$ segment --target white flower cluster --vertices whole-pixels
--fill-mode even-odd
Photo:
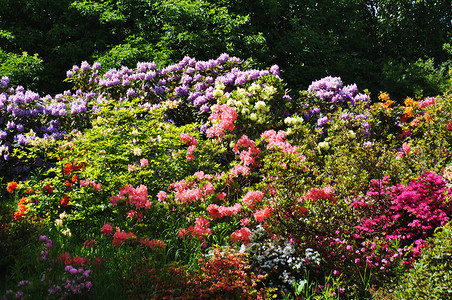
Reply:
[[[285,132],[289,135],[293,134],[295,132],[303,126],[303,122],[304,122],[303,118],[295,115],[295,116],[285,118],[284,122],[288,127],[287,131]]]
[[[304,279],[306,267],[320,265],[320,254],[312,249],[297,249],[296,244],[289,240],[282,238],[276,240],[265,238],[265,230],[260,226],[253,231],[250,237],[251,242],[245,251],[250,253],[251,260],[262,270],[268,274],[269,285],[280,289],[290,289],[295,282],[299,283]]]

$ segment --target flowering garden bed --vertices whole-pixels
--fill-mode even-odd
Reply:
[[[326,299],[409,298],[418,291],[409,284],[419,268],[418,261],[436,250],[435,234],[447,234],[452,213],[451,184],[452,101],[448,95],[405,100],[397,105],[386,92],[370,96],[353,84],[346,85],[337,77],[327,77],[314,82],[295,96],[286,90],[277,65],[265,70],[250,70],[240,59],[223,54],[216,59],[200,61],[187,57],[176,64],[159,69],[154,63],[140,63],[133,69],[126,67],[101,73],[99,64],[75,66],[66,74],[74,90],[44,97],[20,87],[10,87],[7,77],[2,78],[0,86],[0,168],[2,177],[1,262],[4,269],[0,293],[7,299],[19,298],[148,299],[256,299],[279,298]],[[440,297],[451,294],[446,287]]]

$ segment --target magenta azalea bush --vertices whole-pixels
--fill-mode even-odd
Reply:
[[[452,103],[448,94],[416,100],[408,98],[399,106],[382,92],[376,100],[353,84],[345,85],[339,77],[327,77],[314,82],[297,97],[289,96],[276,65],[266,70],[250,70],[240,59],[223,54],[216,59],[200,61],[187,57],[177,64],[158,69],[155,63],[140,63],[133,69],[126,67],[101,73],[99,63],[77,65],[66,73],[75,90],[44,97],[20,87],[9,87],[7,78],[2,78],[0,100],[0,141],[4,210],[0,228],[4,273],[0,293],[6,299],[27,298],[142,299],[189,299],[193,298],[258,299],[278,298],[285,299],[364,299],[390,292],[406,276],[451,217],[450,153],[452,137]],[[24,244],[19,242],[26,235],[31,242]]]

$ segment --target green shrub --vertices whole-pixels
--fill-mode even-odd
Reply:
[[[452,296],[452,228],[450,223],[436,233],[432,244],[424,250],[419,260],[415,263],[413,268],[404,276],[400,280],[397,287],[394,292],[395,299],[450,299]]]

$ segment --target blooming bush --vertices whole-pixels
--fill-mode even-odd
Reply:
[[[296,296],[361,298],[369,296],[371,286],[382,289],[412,267],[431,241],[433,234],[448,223],[452,210],[450,202],[451,102],[448,95],[416,100],[408,98],[399,106],[384,92],[373,105],[368,94],[359,92],[356,85],[345,85],[339,77],[327,77],[312,83],[298,98],[288,96],[276,65],[267,70],[248,70],[240,59],[223,54],[215,60],[201,61],[186,57],[179,63],[162,68],[153,63],[140,63],[133,69],[125,67],[100,74],[100,65],[84,62],[68,71],[68,80],[76,91],[43,98],[19,87],[12,89],[2,80],[1,151],[11,156],[10,161],[0,157],[0,165],[9,170],[20,167],[22,172],[11,171],[2,178],[2,211],[0,241],[7,254],[23,246],[11,242],[29,227],[48,237],[40,261],[63,268],[50,283],[31,272],[20,272],[5,281],[15,288],[0,290],[6,297],[25,296],[26,291],[64,298],[77,292],[88,298],[111,297],[111,285],[118,286],[120,297],[145,298],[213,298],[255,299]],[[23,269],[35,260],[22,256],[3,264]],[[68,288],[60,282],[62,275],[72,283]]]

